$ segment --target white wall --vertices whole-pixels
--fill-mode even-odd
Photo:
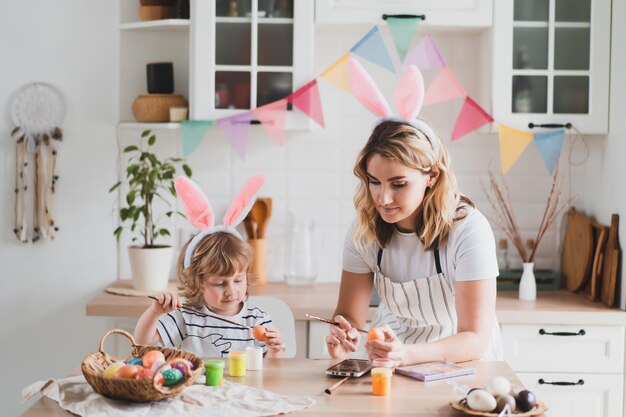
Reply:
[[[63,377],[71,370],[78,370],[85,355],[96,350],[99,339],[104,330],[103,320],[85,317],[85,303],[116,276],[115,242],[112,237],[113,221],[111,214],[113,199],[107,192],[115,177],[115,141],[118,32],[116,28],[117,15],[115,2],[64,0],[52,2],[41,0],[4,0],[0,17],[0,153],[1,157],[0,206],[0,278],[1,340],[0,368],[6,376],[0,379],[3,416],[14,416],[26,407],[20,405],[21,391],[27,384],[49,377]],[[15,144],[9,139],[13,124],[9,116],[9,102],[13,94],[24,85],[40,80],[54,85],[64,96],[68,113],[63,124],[64,136],[59,155],[57,172],[59,176],[55,205],[56,221],[60,229],[56,241],[22,244],[12,234],[14,217]]]

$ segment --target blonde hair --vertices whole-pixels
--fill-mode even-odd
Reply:
[[[201,293],[203,280],[211,276],[231,276],[240,271],[246,271],[246,277],[249,274],[253,256],[253,251],[247,243],[233,234],[224,232],[217,232],[207,236],[199,242],[194,251],[188,268],[184,267],[185,251],[191,240],[187,241],[180,253],[177,265],[177,272],[178,280],[177,287],[179,294],[189,303],[196,306],[204,305]]]
[[[395,226],[383,220],[377,210],[369,191],[369,182],[367,172],[367,164],[371,156],[375,154],[397,161],[410,168],[416,169],[427,175],[438,169],[439,173],[437,180],[432,187],[426,189],[423,200],[420,205],[415,227],[415,233],[424,245],[424,250],[430,250],[445,243],[455,220],[459,220],[467,215],[466,207],[474,205],[469,199],[459,193],[455,176],[449,169],[449,155],[439,136],[429,137],[415,127],[406,122],[385,120],[375,127],[365,146],[361,151],[356,161],[353,172],[360,181],[354,199],[354,203],[358,216],[357,223],[353,236],[354,243],[360,247],[375,240],[383,249],[391,239]]]

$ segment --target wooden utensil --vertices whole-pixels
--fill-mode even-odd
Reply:
[[[619,214],[613,214],[611,218],[611,223],[605,249],[602,265],[601,301],[611,308],[616,304],[616,291],[618,268],[619,260],[621,252],[618,240],[618,232]]]
[[[264,212],[263,219],[259,221],[258,228],[258,238],[261,239],[265,238],[267,228],[272,212],[272,202],[271,198],[260,198],[257,200],[263,208]]]
[[[572,208],[568,212],[568,224],[563,243],[563,247],[561,261],[562,272],[565,277],[566,283],[566,288],[570,291],[579,291],[585,284],[585,279],[589,277],[593,259],[593,232],[590,218]]]
[[[258,198],[253,205],[251,211],[252,217],[257,225],[257,229],[256,238],[261,239],[265,238],[265,231],[269,220],[267,203],[262,198]]]
[[[584,295],[591,301],[598,301],[600,297],[601,283],[601,276],[603,257],[609,229],[607,226],[595,222],[592,224],[594,239],[594,256],[590,276],[583,290]]]
[[[256,239],[255,226],[256,225],[254,221],[250,212],[246,215],[246,216],[243,221],[247,236],[249,240],[251,240]]]

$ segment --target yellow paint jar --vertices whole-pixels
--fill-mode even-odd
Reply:
[[[386,396],[390,394],[391,386],[392,369],[388,368],[374,368],[371,370],[372,384],[372,395]]]
[[[246,375],[246,353],[241,351],[233,351],[235,352],[230,352],[228,356],[229,360],[229,372],[231,377],[242,377]]]

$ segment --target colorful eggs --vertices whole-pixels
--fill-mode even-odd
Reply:
[[[470,389],[467,394],[465,400],[468,407],[476,411],[501,413],[508,408],[513,413],[524,413],[532,410],[538,404],[535,394],[527,390],[522,390],[518,392],[519,387],[512,387],[509,381],[505,377],[497,376],[489,380],[487,384],[483,387]]]
[[[511,385],[509,381],[504,377],[500,376],[497,376],[490,379],[485,388],[488,392],[494,396],[500,396],[505,395],[509,393],[511,389]]]
[[[257,341],[261,341],[262,342],[266,341],[266,331],[267,331],[265,327],[261,325],[256,325],[253,329],[253,336]]]
[[[125,364],[123,363],[114,363],[110,365],[103,371],[102,376],[106,378],[111,378],[117,376],[117,371],[121,368],[125,366]]]
[[[372,341],[377,340],[384,341],[385,335],[384,337],[384,332],[379,328],[373,327],[375,328],[371,328],[368,332],[368,341]]]
[[[168,364],[164,364],[166,363],[165,360],[158,360],[154,362],[153,363],[150,369],[154,371],[155,373],[160,366],[164,365],[163,368],[161,368],[160,372],[162,372],[166,370],[171,369],[171,366]]]
[[[143,362],[142,358],[134,357],[132,358],[130,358],[126,363],[129,365],[138,365],[143,366]]]
[[[165,362],[165,359],[164,354],[160,351],[156,350],[153,350],[149,351],[144,355],[142,359],[143,365],[146,368],[152,368],[153,363],[160,360]]]
[[[467,397],[467,405],[472,409],[478,411],[489,412],[495,409],[497,402],[494,396],[485,390],[481,389],[475,389],[470,392]]]
[[[143,368],[139,366],[135,365],[125,365],[123,366],[117,370],[116,376],[122,378],[132,379],[136,378],[137,373]]]
[[[168,386],[175,385],[179,383],[182,379],[183,375],[179,370],[174,368],[170,368],[162,372],[161,373],[164,379],[163,385]]]
[[[174,364],[173,364],[172,368],[178,369],[182,374],[184,376],[186,373],[187,372],[183,363],[178,362]],[[193,369],[193,365],[191,361],[185,359],[184,361],[188,364],[190,370]]]
[[[150,369],[144,368],[143,369],[139,371],[136,377],[136,379],[145,379],[152,380],[154,373],[155,372]],[[158,385],[163,385],[164,383],[164,379],[163,374],[159,373],[156,379],[157,386]]]

